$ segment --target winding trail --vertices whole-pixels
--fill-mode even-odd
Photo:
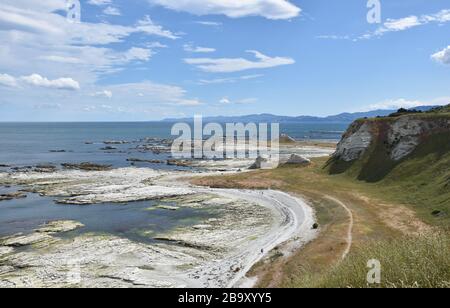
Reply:
[[[348,206],[341,201],[333,197],[326,195],[325,198],[334,202],[338,204],[344,208],[348,214],[350,222],[349,223],[346,240],[347,244],[346,248],[340,260],[344,260],[348,255],[350,253],[353,242],[353,234],[354,220],[352,211],[348,208]]]

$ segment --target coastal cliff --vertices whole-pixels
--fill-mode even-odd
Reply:
[[[427,208],[427,214],[442,218],[450,216],[450,105],[425,112],[400,111],[387,117],[361,119],[354,122],[349,128],[338,145],[336,151],[327,164],[327,170],[332,175],[342,174],[376,185],[381,185],[391,192],[394,198],[407,197],[408,202],[422,209]]]
[[[414,116],[407,115],[396,118],[386,118],[359,120],[353,123],[343,137],[337,148],[333,158],[347,162],[355,161],[362,158],[373,143],[382,142],[391,160],[395,161],[399,161],[412,153],[421,144],[434,135],[450,132],[450,115],[430,116],[426,115]]]

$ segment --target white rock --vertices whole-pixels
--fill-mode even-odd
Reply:
[[[32,234],[10,238],[4,241],[3,241],[2,245],[4,246],[15,247],[19,247],[31,245],[41,243],[49,243],[54,241],[54,238],[46,234],[42,233],[32,233]]]
[[[85,226],[81,223],[74,221],[54,221],[48,223],[44,225],[39,229],[38,228],[37,232],[42,233],[46,233],[51,234],[56,233],[67,232],[72,231]]]
[[[388,141],[390,145],[394,146],[391,153],[391,159],[398,161],[412,153],[420,143],[420,135],[429,129],[427,121],[411,119],[407,117],[403,117],[405,118],[400,118],[392,124],[388,134]]]
[[[14,248],[10,247],[0,247],[0,257],[2,257],[3,256],[14,252]]]
[[[308,159],[296,154],[293,154],[288,160],[286,163],[286,164],[291,165],[307,165],[311,164],[311,161]]]
[[[337,158],[348,162],[356,160],[362,157],[370,145],[372,141],[372,134],[370,125],[368,123],[364,123],[355,133],[352,133],[344,137],[340,143],[338,144],[337,149],[334,155]]]

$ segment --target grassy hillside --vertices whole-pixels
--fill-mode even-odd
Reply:
[[[318,238],[290,257],[282,258],[277,250],[269,260],[255,266],[253,272],[259,279],[258,287],[450,287],[450,132],[444,130],[425,136],[414,152],[399,161],[392,161],[386,141],[386,132],[396,118],[379,118],[360,121],[373,121],[378,131],[375,140],[361,159],[350,163],[334,159],[320,158],[312,160],[312,165],[307,167],[283,166],[274,170],[264,170],[236,175],[200,178],[195,180],[196,184],[223,188],[278,189],[303,196],[314,207],[321,230]],[[382,267],[381,285],[368,285],[366,278],[368,271],[367,262],[372,259],[380,260]],[[341,256],[345,246],[349,217],[337,200],[348,206],[353,214],[352,246],[351,253],[341,262]],[[446,121],[450,119],[449,106],[433,112],[406,116],[429,120]]]
[[[382,262],[382,285],[371,285],[371,287],[407,287],[411,286],[436,287],[449,286],[450,278],[449,265],[450,257],[449,233],[444,233],[445,227],[450,225],[449,216],[432,216],[427,209],[423,214],[410,210],[416,208],[411,202],[416,202],[414,195],[414,187],[406,190],[408,181],[405,180],[389,186],[387,182],[371,183],[357,180],[347,173],[329,175],[325,158],[313,159],[313,165],[306,167],[298,167],[284,166],[274,170],[264,170],[234,175],[207,177],[195,179],[195,184],[221,188],[276,189],[303,196],[314,207],[321,230],[319,237],[292,256],[280,259],[280,253],[276,251],[268,261],[262,262],[251,272],[259,278],[259,287],[286,287],[290,288],[307,287],[366,287],[367,261],[375,258]],[[353,234],[353,243],[350,255],[341,263],[341,256],[345,247],[347,230],[349,222],[348,216],[341,206],[328,196],[334,197],[348,206],[352,212],[354,220]],[[429,218],[428,222],[431,227],[419,222],[416,216]],[[443,233],[435,236],[432,231],[436,228],[443,229]],[[424,207],[422,202],[417,202],[418,207]]]
[[[415,237],[402,237],[394,240],[370,243],[366,246],[359,248],[349,255],[349,257],[337,266],[319,275],[313,275],[307,270],[292,284],[287,286],[295,287],[332,288],[364,288],[368,287],[383,288],[450,288],[450,238],[448,233],[422,235]],[[380,284],[367,284],[368,266],[368,260],[379,260],[381,267],[381,279]]]
[[[383,192],[384,198],[390,201],[407,204],[413,207],[424,220],[433,225],[450,226],[450,132],[443,131],[425,137],[413,153],[399,161],[394,161],[390,157],[386,140],[386,132],[393,119],[389,118],[374,119],[378,131],[375,140],[362,158],[353,162],[344,162],[333,158],[328,163],[326,168],[331,175],[341,174],[357,180],[369,183]],[[428,113],[413,116],[423,118],[435,117],[441,121],[446,119],[450,120],[450,114],[442,113]]]

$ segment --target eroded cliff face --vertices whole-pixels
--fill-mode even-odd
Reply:
[[[366,151],[369,147],[373,139],[372,126],[370,123],[354,122],[350,127],[339,144],[338,143],[337,149],[334,155],[337,158],[347,162],[353,161],[359,159]]]
[[[337,147],[333,158],[347,162],[351,162],[362,158],[364,155],[375,142],[382,143],[387,150],[391,160],[395,161],[399,161],[413,153],[417,146],[429,136],[433,134],[450,132],[450,117],[446,116],[439,117],[410,115],[407,115],[395,118],[359,120],[352,124]]]

